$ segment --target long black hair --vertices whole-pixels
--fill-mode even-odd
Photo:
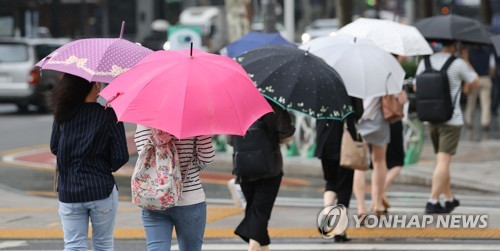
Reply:
[[[74,75],[68,74],[64,74],[62,78],[59,82],[53,89],[48,99],[48,106],[51,110],[54,115],[54,118],[57,123],[62,123],[70,119],[75,115],[78,110],[80,106],[85,100],[86,96],[89,94],[93,87],[93,84],[82,78]]]

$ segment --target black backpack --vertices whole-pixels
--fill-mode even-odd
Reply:
[[[239,176],[243,176],[262,175],[267,174],[273,171],[275,164],[275,145],[269,132],[266,124],[261,118],[251,125],[247,131],[245,136],[232,136],[233,146],[234,151],[233,158],[233,174]]]
[[[442,68],[438,71],[432,68],[429,57],[424,57],[425,67],[425,71],[416,77],[416,109],[418,117],[421,121],[427,121],[433,123],[440,123],[445,122],[451,119],[453,114],[455,103],[460,92],[460,89],[452,102],[450,94],[450,86],[447,71],[452,62],[457,58],[455,56],[451,56],[445,63]]]

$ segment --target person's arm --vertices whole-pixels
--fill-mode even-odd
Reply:
[[[464,58],[462,59],[464,60],[459,60],[458,65],[459,69],[460,68],[458,72],[459,72],[460,79],[465,82],[466,86],[469,85],[468,87],[475,88],[479,86],[479,77],[478,75],[473,68],[468,60],[468,57]],[[466,93],[465,91],[469,91],[465,89],[464,89],[464,93]]]
[[[193,160],[193,164],[197,166],[202,170],[212,163],[215,157],[215,150],[213,146],[212,141],[210,136],[198,136],[194,139],[195,147],[195,155]]]
[[[111,166],[111,170],[114,172],[121,168],[125,164],[129,161],[129,157],[124,126],[122,122],[118,122],[115,113],[111,108],[109,123],[108,121],[108,127],[110,135],[111,141],[111,156],[110,160]]]
[[[54,121],[52,126],[52,130],[50,142],[50,148],[52,153],[57,156],[59,139],[60,129],[60,125],[55,121]]]
[[[495,77],[496,67],[496,65],[495,54],[491,53],[490,55],[489,64],[489,76],[491,77]]]
[[[345,122],[347,126],[347,130],[351,136],[354,141],[362,142],[362,138],[361,135],[357,132],[356,123],[356,119],[354,115],[349,115],[345,120]]]
[[[134,136],[134,140],[136,147],[138,153],[140,154],[142,151],[149,138],[152,133],[151,128],[141,125],[137,125],[136,131]]]
[[[295,128],[292,123],[290,113],[289,115],[288,111],[284,110],[280,107],[275,108],[276,124],[276,128],[278,133],[279,141],[280,143],[285,144],[286,144],[293,140],[293,137],[295,132]]]
[[[403,106],[408,100],[408,98],[407,94],[405,90],[402,90],[397,96],[398,103]]]

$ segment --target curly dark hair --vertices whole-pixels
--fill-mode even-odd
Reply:
[[[50,94],[48,98],[48,106],[54,115],[54,118],[57,123],[62,123],[66,121],[71,119],[76,113],[83,102],[92,89],[93,85],[86,80],[80,77],[74,75],[68,74],[64,74],[62,78],[59,82],[53,89]]]

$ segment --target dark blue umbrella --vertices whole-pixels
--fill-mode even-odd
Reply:
[[[288,41],[284,38],[278,33],[263,33],[254,31],[247,34],[234,42],[226,46],[228,57],[234,57],[238,56],[243,53],[256,48],[267,45],[277,45],[292,46],[297,47],[296,45]]]

